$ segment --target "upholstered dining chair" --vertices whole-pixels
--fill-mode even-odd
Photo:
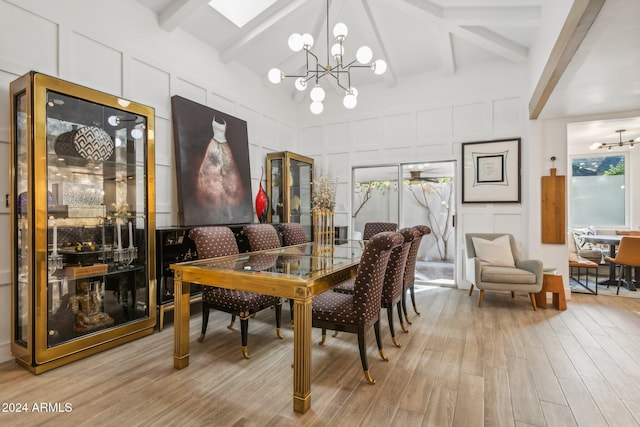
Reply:
[[[414,312],[418,315],[420,315],[417,309],[415,298],[415,291],[414,287],[415,283],[415,273],[418,254],[421,242],[424,236],[431,233],[431,229],[425,225],[417,225],[413,227],[418,233],[420,235],[413,239],[407,260],[407,263],[404,272],[404,287],[402,297],[402,307],[406,322],[410,325],[411,323],[408,318],[406,299],[407,290],[409,291]]]
[[[264,250],[277,248],[281,246],[280,240],[278,232],[274,226],[270,224],[250,224],[243,227],[242,232],[246,237],[249,243],[250,249],[252,251]]]
[[[516,291],[528,293],[534,310],[536,310],[535,294],[541,291],[543,283],[543,265],[541,260],[525,260],[520,258],[514,237],[510,234],[502,233],[468,233],[465,235],[467,260],[466,277],[471,283],[468,295],[472,294],[475,285],[480,291],[478,306],[481,307],[485,290],[510,291],[513,299]]]
[[[624,274],[623,269],[630,268],[628,269],[634,268],[636,281],[640,280],[638,273],[640,270],[640,237],[634,236],[626,236],[626,235],[621,238],[619,247],[614,258],[609,256],[605,257],[605,261],[606,261],[620,267],[618,278],[616,295],[618,295],[623,280]],[[632,276],[630,273],[627,277],[628,280],[633,280]]]
[[[334,292],[326,292],[315,297],[312,303],[312,327],[322,328],[322,340],[320,344],[325,342],[327,329],[348,332],[357,334],[361,361],[362,366],[366,380],[371,384],[376,384],[369,372],[365,336],[368,329],[373,326],[380,355],[384,361],[389,359],[384,355],[380,333],[380,308],[384,276],[392,249],[401,245],[404,239],[400,233],[394,232],[382,232],[371,238],[366,245],[362,254],[355,278],[353,294]]]
[[[248,335],[248,320],[250,316],[264,309],[275,306],[277,334],[278,338],[282,338],[280,333],[281,319],[281,298],[255,293],[208,286],[203,286],[202,303],[202,325],[201,334],[198,340],[200,342],[204,341],[208,323],[210,309],[214,309],[232,314],[232,321],[228,328],[232,329],[234,316],[239,316],[241,321],[241,333],[242,353],[245,358],[249,358],[247,345]],[[225,256],[238,254],[238,249],[234,233],[228,227],[218,226],[210,227],[196,227],[189,232],[189,238],[194,241],[200,259]],[[231,260],[230,269],[236,261]]]
[[[408,332],[403,323],[403,315],[401,306],[401,302],[404,286],[403,280],[408,257],[412,242],[415,238],[420,236],[419,232],[413,228],[404,228],[398,231],[403,236],[404,240],[403,244],[393,249],[390,256],[385,273],[381,302],[381,307],[386,308],[390,332],[394,346],[401,347],[396,338],[393,317],[393,310],[396,306],[401,327],[403,331]],[[355,278],[351,278],[340,284],[335,287],[333,291],[347,293],[354,293]]]
[[[381,232],[390,231],[397,231],[398,226],[396,223],[384,222],[369,222],[365,224],[363,232],[363,237],[362,235],[363,240],[368,240],[376,234]]]
[[[289,246],[307,243],[308,241],[304,228],[301,224],[297,223],[279,223],[279,231],[282,236],[283,246]]]

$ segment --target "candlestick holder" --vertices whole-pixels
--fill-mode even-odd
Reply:
[[[130,247],[126,248],[117,248],[113,250],[113,258],[115,263],[119,263],[128,268],[130,265],[138,256],[136,247]]]
[[[55,272],[55,271],[63,268],[63,257],[55,252],[48,256],[48,261],[47,265],[48,269],[48,275],[49,281]]]

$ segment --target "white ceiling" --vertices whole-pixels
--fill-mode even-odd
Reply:
[[[427,73],[454,75],[459,69],[491,61],[528,62],[530,48],[540,26],[543,0],[330,0],[329,19],[331,28],[338,22],[344,22],[350,30],[345,43],[345,59],[353,59],[358,46],[367,45],[373,49],[374,59],[383,58],[390,68],[382,77],[365,70],[355,70],[358,87],[383,80],[389,87],[406,78]],[[159,25],[169,32],[178,29],[191,34],[216,49],[224,63],[236,62],[255,72],[267,82],[267,71],[274,66],[289,74],[300,73],[304,64],[304,53],[290,51],[286,45],[290,33],[311,33],[316,41],[312,51],[322,58],[326,58],[326,0],[279,0],[240,29],[208,5],[208,0],[137,0],[157,13]],[[559,82],[540,115],[542,119],[640,110],[640,0],[606,0],[592,27]],[[627,129],[626,138],[640,138],[640,121],[634,119],[630,121],[600,122],[594,125],[583,124],[576,127],[576,138],[586,132],[596,132],[581,137],[591,145],[593,138],[616,141],[616,129]],[[297,103],[305,99],[293,87],[293,79],[286,79],[276,90],[287,91]]]

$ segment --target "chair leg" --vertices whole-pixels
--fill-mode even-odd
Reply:
[[[282,303],[278,303],[280,304],[276,304],[275,308],[276,322],[276,332],[277,336],[279,339],[283,339],[283,337],[281,333],[281,319],[282,307]]]
[[[204,301],[202,303],[202,319],[201,334],[197,341],[199,342],[203,342],[206,332],[208,323],[209,315],[209,308],[208,304]]]
[[[515,298],[515,292],[513,291],[511,291],[511,298]]]
[[[233,329],[234,324],[236,319],[236,315],[234,313],[231,318],[230,324],[226,327],[229,329]]]
[[[395,347],[400,347],[400,345],[397,341],[395,336],[395,332],[393,318],[393,307],[394,306],[390,305],[386,307],[387,314],[389,327],[392,338],[392,341]]]
[[[359,349],[360,356],[363,369],[364,373],[366,379],[369,384],[375,384],[375,380],[372,379],[368,369],[368,363],[366,351],[366,347],[365,332],[363,327],[359,327],[357,332]]]
[[[294,306],[294,301],[293,299],[289,299],[290,307],[290,313],[291,325],[293,325],[294,321],[294,312],[293,314]]]
[[[474,285],[472,284],[470,284],[469,292],[468,295],[471,296],[474,288]]]
[[[616,295],[619,295],[619,290],[622,282],[623,272],[623,267],[624,266],[620,265],[620,269],[618,281]]]
[[[241,312],[240,316],[241,330],[242,352],[245,359],[249,359],[250,357],[248,353],[247,343],[248,337],[248,321],[249,317],[242,314]]]
[[[319,345],[324,345],[324,344],[326,340],[326,328],[322,328],[322,334],[321,343],[320,341]]]
[[[402,303],[402,308],[405,320],[407,323],[407,324],[411,325],[412,324],[409,319],[408,316],[406,301],[406,295],[407,289],[405,288],[404,287],[401,301]]]
[[[484,291],[482,288],[479,293],[478,307],[481,307],[483,301],[484,295]]]
[[[529,293],[530,299],[532,303],[533,309],[535,311],[537,311],[537,307],[535,298],[535,294],[533,293]]]
[[[408,333],[409,332],[404,323],[402,314],[401,301],[398,301],[397,306],[397,310],[401,327],[402,331],[406,333]]]
[[[384,353],[383,350],[382,342],[380,332],[380,325],[379,317],[375,324],[374,325],[374,330],[376,338],[377,345],[379,350],[379,353],[381,357],[384,361],[388,361],[389,360]]]
[[[418,315],[420,315],[420,312],[418,312],[415,299],[414,285],[413,283],[410,287],[410,292],[413,308],[414,312]]]

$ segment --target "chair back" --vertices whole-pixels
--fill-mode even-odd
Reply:
[[[190,230],[188,237],[195,242],[198,256],[201,259],[224,256],[238,254],[239,252],[235,236],[230,228],[222,226],[209,226],[207,227],[198,227]]]
[[[363,234],[363,240],[368,240],[375,235],[381,232],[389,231],[396,232],[398,227],[396,223],[384,222],[370,222],[365,224]]]
[[[404,239],[400,233],[394,232],[383,232],[377,234],[369,240],[364,249],[356,274],[354,285],[354,295],[353,300],[356,322],[360,325],[367,325],[379,317],[383,284],[385,273],[392,249],[403,244]]]
[[[279,226],[279,230],[282,236],[283,240],[283,246],[289,246],[294,245],[303,244],[308,242],[306,234],[304,228],[301,224],[297,223],[280,223]]]
[[[615,233],[616,235],[633,236],[640,236],[640,231],[628,230],[616,230]]]
[[[509,236],[511,250],[513,257],[516,262],[520,259],[517,249],[515,238],[511,234],[505,233],[465,233],[466,251],[466,255],[468,259],[477,257],[472,238],[475,237],[483,239],[492,241],[500,237],[507,235]]]
[[[621,239],[615,259],[615,263],[627,266],[636,267],[640,267],[640,237],[630,236],[623,236]]]
[[[406,287],[414,283],[415,279],[415,268],[419,249],[423,236],[431,233],[431,229],[427,226],[423,225],[418,225],[411,227],[417,231],[419,235],[413,239],[409,252],[405,269],[404,278],[404,286]]]
[[[251,251],[265,250],[270,249],[278,248],[281,246],[279,237],[275,227],[270,224],[251,224],[243,227],[243,234],[247,237]]]
[[[383,305],[392,303],[402,294],[404,282],[403,280],[408,257],[411,246],[414,239],[420,236],[419,232],[414,228],[404,228],[398,231],[404,239],[403,243],[393,249],[390,255],[385,274],[383,285],[382,301]]]

